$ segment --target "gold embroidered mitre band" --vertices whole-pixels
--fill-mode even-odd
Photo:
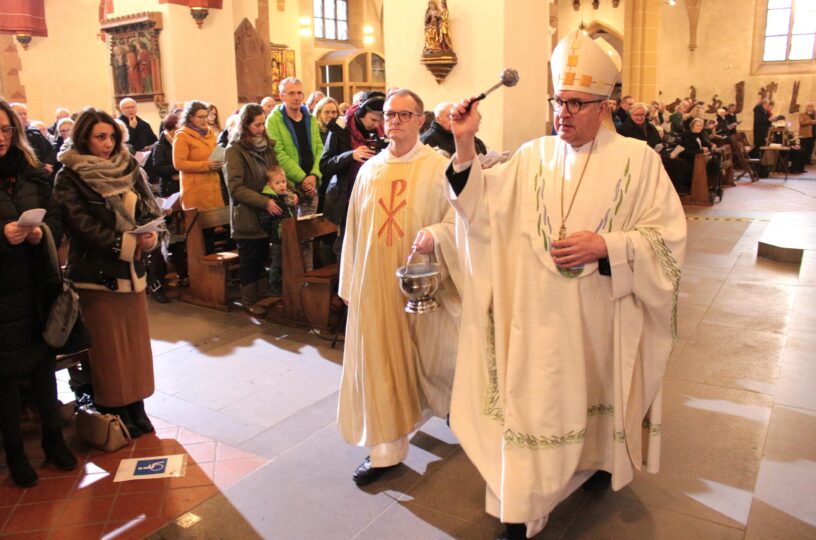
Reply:
[[[551,67],[555,91],[572,90],[602,96],[610,96],[620,74],[621,66],[620,56],[610,44],[601,38],[591,39],[584,31],[576,30],[561,40],[553,52],[551,59]]]

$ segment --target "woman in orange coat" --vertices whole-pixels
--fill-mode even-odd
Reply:
[[[184,108],[181,121],[183,127],[176,132],[173,144],[173,164],[180,174],[180,182],[181,202],[184,209],[196,208],[200,210],[216,208],[226,206],[221,194],[219,171],[222,165],[221,161],[211,160],[210,157],[216,145],[216,135],[208,126],[208,105],[199,101],[190,101]]]

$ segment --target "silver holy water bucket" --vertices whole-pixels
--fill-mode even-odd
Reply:
[[[416,252],[412,251],[405,265],[399,268],[396,272],[401,292],[408,298],[405,308],[405,312],[413,314],[423,314],[435,311],[439,308],[439,304],[433,297],[441,281],[441,271],[439,265],[433,262],[411,263],[412,258]]]

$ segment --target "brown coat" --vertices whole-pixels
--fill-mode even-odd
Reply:
[[[816,124],[816,120],[805,112],[799,113],[799,136],[805,138],[809,138],[814,136],[813,129],[813,125]]]
[[[220,178],[217,171],[211,170],[209,166],[209,157],[216,145],[216,137],[211,129],[206,136],[202,136],[191,128],[185,127],[176,132],[173,144],[173,166],[180,172],[180,182],[181,202],[184,209],[196,208],[200,210],[216,208],[225,206],[221,193],[220,184]]]

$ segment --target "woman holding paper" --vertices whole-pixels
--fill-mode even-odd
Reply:
[[[57,243],[62,238],[62,225],[59,210],[52,202],[48,177],[26,140],[25,132],[19,120],[5,101],[0,100],[0,222],[3,230],[0,236],[0,355],[0,427],[7,464],[12,480],[20,487],[30,487],[37,483],[38,477],[25,455],[20,424],[21,411],[20,388],[26,382],[40,414],[42,425],[42,445],[47,459],[59,468],[65,470],[75,469],[78,463],[65,444],[57,411],[57,392],[54,374],[55,352],[42,340],[43,322],[55,294],[49,294],[47,245],[43,236],[46,225]],[[27,223],[25,218],[33,215]]]
[[[208,125],[208,107],[204,102],[192,101],[186,104],[181,117],[182,128],[176,132],[173,145],[173,164],[180,173],[181,204],[184,209],[196,208],[200,210],[216,208],[226,206],[221,193],[220,178],[218,173],[223,163],[223,148],[220,152],[220,156],[212,154],[216,148],[216,135]]]
[[[74,283],[79,293],[84,320],[91,336],[90,361],[95,403],[100,411],[119,415],[134,438],[154,429],[145,412],[143,400],[154,392],[153,366],[145,296],[146,272],[140,255],[158,247],[158,237],[152,224],[163,215],[135,160],[122,145],[122,133],[111,116],[102,110],[87,108],[78,118],[72,133],[72,146],[57,157],[65,165],[56,178],[54,195],[62,210],[65,228],[70,238],[70,244],[66,274]]]

